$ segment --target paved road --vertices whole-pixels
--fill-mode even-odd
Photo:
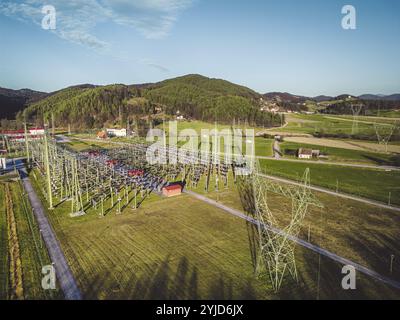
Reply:
[[[19,170],[26,193],[27,193],[37,221],[41,230],[42,236],[48,250],[51,260],[54,264],[56,271],[56,276],[66,300],[80,300],[82,299],[80,291],[78,287],[57,239],[53,230],[46,216],[45,211],[41,202],[33,188],[27,173],[26,168],[21,168]]]
[[[343,198],[352,200],[379,207],[385,209],[389,209],[395,211],[400,212],[400,207],[393,206],[385,204],[384,203],[369,199],[351,195],[343,193],[333,191],[325,188],[313,186],[309,186],[309,189],[320,192]],[[278,182],[280,182],[297,186],[304,186],[304,185],[300,183],[295,181],[277,177],[263,174],[259,175],[262,176]]]
[[[55,138],[57,143],[67,143],[71,142],[71,138],[70,140],[67,136],[63,135],[56,135]]]
[[[400,282],[393,280],[363,266],[352,261],[337,255],[329,251],[312,244],[296,237],[288,235],[288,239],[304,247],[329,258],[344,265],[352,265],[358,271],[373,278],[391,286],[397,289],[400,289]],[[184,192],[196,198],[213,206],[223,210],[231,214],[247,221],[257,226],[261,223],[259,221],[246,215],[240,211],[226,206],[222,204],[194,192],[186,190]],[[273,232],[279,234],[286,235],[282,230],[264,225],[264,227]]]

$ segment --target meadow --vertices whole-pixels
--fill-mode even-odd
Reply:
[[[379,118],[368,119],[361,118],[357,121],[355,126],[352,118],[348,117],[342,117],[334,115],[327,115],[315,114],[311,115],[295,114],[286,114],[286,121],[289,123],[284,128],[278,129],[270,129],[277,132],[296,134],[306,134],[318,137],[324,137],[350,139],[348,138],[375,141],[377,141],[377,137],[374,122],[382,126],[382,133],[386,132],[385,126],[389,127],[393,122]],[[392,141],[398,141],[400,138],[398,128],[392,137]]]
[[[316,150],[320,150],[323,155],[328,157],[326,158],[322,158],[317,160],[324,161],[331,161],[345,163],[355,163],[377,165],[400,165],[400,155],[387,154],[368,151],[364,149],[358,150],[325,146],[310,144],[291,142],[286,142],[286,141],[280,144],[281,150],[285,157],[293,158],[297,158],[297,150],[300,148],[304,148]]]
[[[263,172],[267,174],[286,178],[297,181],[301,180],[304,171],[309,167],[311,175],[311,184],[342,192],[351,194],[388,203],[390,193],[391,204],[400,205],[400,172],[395,170],[391,171],[379,169],[372,169],[351,167],[353,168],[334,165],[325,165],[310,163],[293,162],[281,160],[277,161],[264,159],[260,159],[260,165]]]

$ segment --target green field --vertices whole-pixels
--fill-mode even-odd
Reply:
[[[322,146],[314,145],[310,144],[306,144],[291,142],[284,142],[280,144],[282,152],[285,157],[292,158],[296,158],[296,153],[299,148],[303,148],[320,150],[322,154],[328,157],[327,159],[323,158],[317,160],[325,161],[329,161],[346,163],[347,162],[352,163],[356,163],[378,165],[387,165],[400,166],[400,155],[377,153],[359,150],[355,150]]]
[[[400,118],[400,110],[386,110],[382,111],[376,111],[374,115],[377,116],[382,117],[399,118]]]
[[[278,176],[298,181],[300,180],[305,170],[309,167],[311,174],[311,184],[314,185],[336,190],[338,182],[338,191],[352,194],[388,203],[389,197],[389,193],[391,193],[391,204],[400,205],[400,171],[390,171],[361,168],[352,168],[340,166],[285,161],[283,160],[278,161],[261,159],[260,162],[262,169],[266,174]]]
[[[326,137],[350,138],[376,141],[377,139],[375,128],[373,123],[375,122],[381,125],[388,125],[388,120],[377,118],[357,121],[357,127],[353,127],[353,123],[352,118],[333,115],[318,115],[316,114],[310,115],[291,114],[286,116],[288,124],[286,127],[279,129],[272,129],[277,132],[283,132],[295,134],[309,134],[315,136]],[[396,130],[392,137],[392,141],[399,141],[399,130]]]
[[[314,196],[322,203],[323,208],[311,206],[308,214],[303,223],[300,234],[300,238],[322,247],[332,252],[361,264],[391,278],[400,280],[400,265],[396,264],[393,274],[389,274],[390,257],[392,253],[396,256],[400,254],[400,249],[396,244],[400,239],[398,228],[400,217],[396,212],[361,203],[353,200],[340,198],[320,192],[313,192]],[[229,188],[225,189],[221,183],[217,193],[214,189],[215,182],[212,177],[210,184],[211,188],[207,194],[204,190],[204,181],[195,192],[205,195],[209,198],[239,210],[243,210],[240,194],[230,177],[229,182]],[[284,227],[289,221],[289,212],[291,212],[291,200],[270,192],[268,196],[268,205],[276,217],[279,227]],[[309,229],[311,237],[307,238]]]
[[[217,130],[232,129],[232,126],[218,123],[213,123],[195,120],[191,121],[177,121],[177,126],[178,132],[183,131],[181,130],[191,129],[195,131],[199,134],[201,133],[201,130],[213,130],[217,127]],[[254,127],[247,125],[243,123],[236,123],[235,126],[236,129],[241,129],[244,134],[246,129],[253,129],[256,133],[265,129],[261,127]],[[156,128],[165,129],[168,135],[169,129],[168,122],[166,122],[164,127],[162,123]]]

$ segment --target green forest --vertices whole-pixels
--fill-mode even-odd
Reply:
[[[67,127],[70,123],[75,129],[92,128],[102,128],[106,125],[118,124],[125,126],[129,122],[147,121],[156,119],[160,116],[171,117],[179,113],[187,119],[207,121],[217,121],[221,123],[231,123],[237,121],[247,122],[249,125],[270,127],[279,125],[281,121],[280,117],[267,112],[260,111],[259,100],[261,96],[250,89],[222,80],[212,79],[197,75],[189,75],[153,84],[137,86],[129,86],[120,84],[101,86],[85,85],[67,88],[54,93],[43,99],[30,105],[17,115],[17,122],[21,123],[27,121],[41,126],[44,121],[49,122],[53,114],[56,126]]]

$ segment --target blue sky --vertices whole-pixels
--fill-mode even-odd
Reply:
[[[400,1],[390,0],[302,0],[120,0],[32,0],[16,1],[0,0],[0,86],[17,89],[26,87],[44,91],[52,91],[71,85],[86,83],[102,84],[119,83],[129,84],[151,82],[191,73],[224,79],[247,86],[259,92],[282,91],[311,96],[322,94],[333,95],[344,93],[356,94],[371,93],[390,94],[400,92]],[[342,15],[341,10],[347,3],[357,8],[357,30],[344,30],[341,26]],[[57,11],[57,30],[42,30],[41,25],[43,5],[53,5]]]

